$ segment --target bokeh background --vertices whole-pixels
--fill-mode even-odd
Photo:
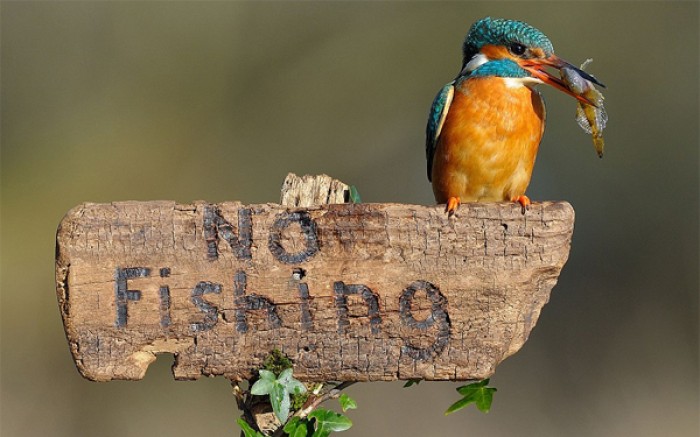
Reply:
[[[485,15],[522,19],[548,34],[559,55],[575,63],[594,57],[589,70],[607,84],[607,155],[599,161],[589,138],[574,122],[575,101],[551,88],[542,90],[548,102],[548,125],[529,192],[533,199],[565,199],[575,207],[577,220],[571,256],[528,344],[499,367],[491,382],[499,389],[489,415],[471,408],[444,418],[442,412],[457,398],[456,383],[426,383],[404,390],[401,383],[363,383],[348,390],[360,406],[349,414],[356,424],[345,436],[403,435],[578,436],[698,436],[698,160],[699,2],[492,2],[488,3],[162,2],[1,2],[2,263],[1,268],[1,435],[6,436],[237,436],[235,402],[224,378],[175,383],[170,374],[172,355],[161,356],[141,382],[92,383],[82,379],[72,364],[55,299],[53,270],[55,229],[65,211],[84,201],[146,200],[276,202],[286,173],[326,173],[357,186],[365,202],[433,203],[432,192],[425,177],[424,130],[427,112],[435,92],[458,73],[462,40],[470,24]]]

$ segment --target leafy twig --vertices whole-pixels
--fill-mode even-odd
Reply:
[[[306,387],[292,376],[292,368],[287,368],[278,375],[268,370],[260,369],[259,374],[260,378],[253,385],[250,390],[250,394],[260,396],[269,395],[272,407],[275,414],[281,423],[285,423],[288,419],[291,406],[291,401],[290,394],[302,394],[307,391]]]
[[[345,381],[347,382],[342,382],[327,390],[319,394],[311,394],[303,407],[295,412],[289,419],[291,422],[294,418],[303,419],[307,417],[323,403],[329,400],[340,398],[343,390],[356,383],[353,381]],[[281,428],[274,432],[272,437],[280,437],[285,435],[285,431]]]

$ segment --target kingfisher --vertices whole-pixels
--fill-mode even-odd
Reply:
[[[485,17],[472,25],[463,43],[462,67],[456,78],[442,88],[435,98],[430,111],[426,132],[427,175],[438,203],[445,203],[447,214],[452,216],[461,202],[489,202],[508,201],[520,203],[524,214],[532,201],[524,194],[529,184],[539,145],[544,131],[546,114],[544,102],[536,86],[543,83],[565,92],[586,105],[596,105],[584,96],[572,92],[561,79],[549,73],[546,68],[561,69],[565,67],[570,68],[585,79],[602,86],[594,77],[556,56],[551,41],[539,30],[521,21]]]

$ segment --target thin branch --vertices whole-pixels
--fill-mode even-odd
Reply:
[[[231,381],[232,389],[234,395],[237,403],[238,409],[242,411],[245,409],[245,398],[244,391],[241,389],[238,381]]]
[[[338,398],[343,390],[357,382],[354,381],[347,381],[339,384],[321,395],[311,397],[301,409],[295,412],[294,416],[302,418],[306,417],[312,411],[325,401]]]
[[[259,431],[259,430],[255,416],[252,412],[252,396],[249,391],[241,389],[240,385],[240,381],[231,381],[232,389],[234,395],[236,399],[238,409],[242,414],[244,420],[255,429]],[[248,380],[249,387],[253,385],[253,380]],[[241,437],[243,437],[245,433],[241,430]]]

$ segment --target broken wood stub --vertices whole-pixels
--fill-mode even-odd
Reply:
[[[80,373],[90,380],[141,379],[158,352],[175,353],[174,375],[178,379],[195,379],[202,375],[221,375],[234,380],[251,378],[271,349],[278,348],[294,362],[294,376],[303,381],[356,381],[404,379],[451,380],[482,379],[492,374],[497,364],[520,348],[529,335],[569,253],[575,212],[567,202],[534,204],[524,216],[518,206],[505,203],[461,205],[456,217],[447,218],[443,207],[393,204],[349,204],[290,208],[272,204],[243,205],[237,202],[180,204],[162,201],[80,205],[67,213],[58,230],[56,267],[58,300],[71,350]]]
[[[293,173],[289,173],[283,182],[283,186],[281,192],[281,205],[288,207],[304,207],[317,206],[331,204],[338,204],[349,203],[350,197],[350,187],[342,182],[327,175],[316,175],[318,176],[307,175],[300,177]]]

